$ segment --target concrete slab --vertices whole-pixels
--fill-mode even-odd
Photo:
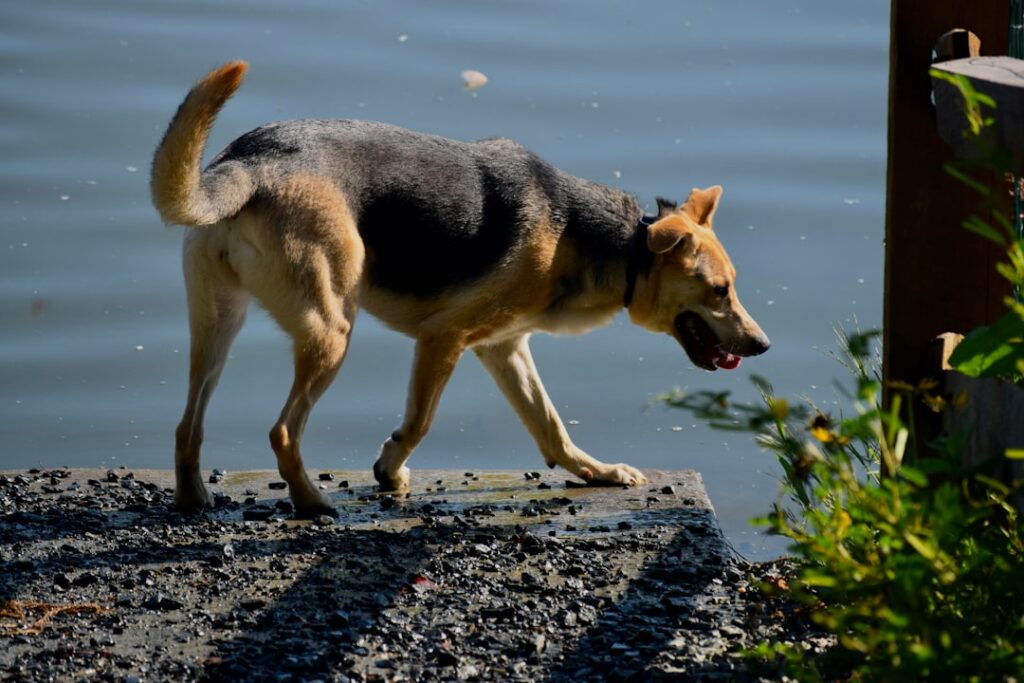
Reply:
[[[734,598],[745,591],[696,471],[646,472],[652,482],[635,489],[570,487],[558,473],[416,471],[409,496],[380,495],[367,471],[311,472],[336,504],[338,519],[294,520],[275,471],[227,472],[208,485],[218,494],[218,508],[189,518],[173,511],[170,471],[122,470],[8,472],[0,475],[0,598],[0,629],[10,647],[0,648],[0,672],[32,679],[43,665],[62,676],[256,680],[391,680],[428,678],[552,680],[604,679],[609,665],[629,674],[714,672],[714,658],[735,645],[722,635],[742,616]],[[47,606],[97,609],[46,613]]]

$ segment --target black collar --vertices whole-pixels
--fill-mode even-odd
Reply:
[[[622,305],[628,309],[632,301],[635,289],[637,277],[641,274],[647,275],[655,257],[647,245],[648,227],[658,219],[654,216],[642,215],[638,222],[627,254],[626,273],[626,289]]]

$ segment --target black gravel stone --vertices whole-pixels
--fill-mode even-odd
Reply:
[[[143,603],[143,607],[150,610],[169,611],[179,610],[184,607],[184,603],[163,594],[157,593],[152,596]]]
[[[264,521],[269,519],[275,512],[275,510],[271,508],[262,506],[257,506],[243,510],[243,520],[250,521]]]

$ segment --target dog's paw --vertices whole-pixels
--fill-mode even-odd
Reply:
[[[176,488],[175,493],[175,504],[178,510],[184,513],[193,513],[198,512],[206,508],[212,508],[214,505],[213,497],[201,481],[196,481],[183,485],[179,484]]]
[[[620,464],[604,465],[598,469],[585,468],[581,476],[592,486],[637,486],[647,483],[647,478],[637,469],[627,464],[619,463]]]
[[[303,496],[296,496],[294,489],[291,496],[295,509],[294,517],[301,519],[313,519],[322,515],[328,515],[332,517],[337,517],[338,513],[334,506],[329,499],[323,492],[313,489]]]
[[[411,473],[409,467],[403,466],[395,473],[389,473],[380,468],[379,461],[374,466],[374,476],[378,483],[378,490],[381,492],[405,492],[410,489]]]

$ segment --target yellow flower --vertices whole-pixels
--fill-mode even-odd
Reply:
[[[812,436],[824,444],[834,444],[840,446],[848,444],[851,439],[832,430],[831,427],[831,421],[828,415],[819,412],[812,421],[810,425],[810,431]]]

